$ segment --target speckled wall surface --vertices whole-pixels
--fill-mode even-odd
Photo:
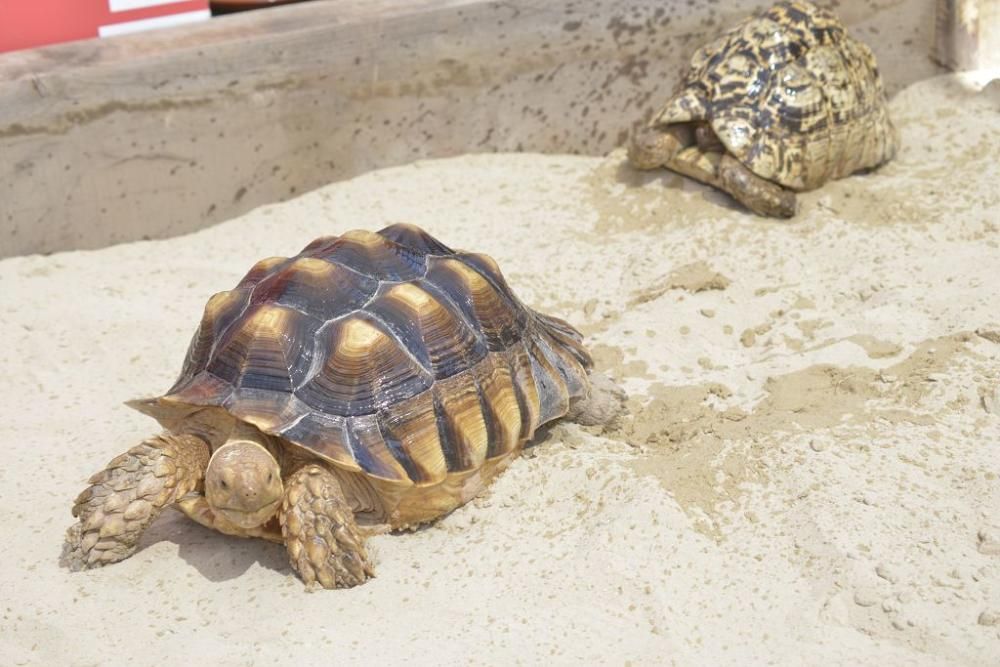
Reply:
[[[748,0],[572,1],[517,0],[510,2],[354,0],[310,3],[216,20],[197,38],[176,33],[70,45],[0,56],[0,256],[106,246],[112,243],[180,234],[370,169],[468,152],[527,151],[602,154],[622,143],[630,126],[646,118],[671,90],[693,49],[764,2]],[[934,0],[830,1],[854,35],[866,40],[876,52],[890,92],[940,71],[927,57],[934,25]]]

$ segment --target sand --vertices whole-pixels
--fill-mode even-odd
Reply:
[[[994,89],[978,94],[956,77],[916,83],[891,104],[904,141],[900,157],[881,171],[840,181],[802,197],[802,214],[790,224],[744,214],[722,196],[669,173],[634,174],[616,153],[604,158],[526,155],[471,155],[371,173],[181,238],[0,262],[0,312],[3,318],[0,496],[5,534],[0,543],[0,663],[6,665],[187,664],[235,665],[412,663],[417,664],[995,664],[1000,654],[1000,242],[1000,100]],[[607,429],[558,423],[480,498],[423,531],[372,538],[378,577],[356,589],[305,594],[280,546],[217,535],[171,511],[152,527],[135,557],[106,569],[74,573],[58,564],[73,497],[103,463],[156,430],[153,422],[121,405],[125,399],[155,394],[170,386],[207,296],[232,285],[258,257],[295,253],[315,236],[414,221],[451,245],[491,253],[525,302],[574,322],[585,332],[600,369],[629,392],[629,414]]]

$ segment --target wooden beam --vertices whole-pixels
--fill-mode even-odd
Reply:
[[[244,212],[371,169],[468,152],[525,151],[603,154],[622,142],[629,128],[646,117],[670,93],[694,48],[754,9],[769,3],[758,0],[589,0],[508,0],[326,0],[222,17],[195,26],[0,55],[0,256],[104,246],[113,243],[185,233]],[[891,91],[937,71],[926,56],[934,9],[928,0],[898,0],[889,4],[852,0],[838,3],[837,9],[854,34],[872,43]]]

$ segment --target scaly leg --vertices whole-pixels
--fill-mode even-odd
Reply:
[[[133,554],[141,534],[155,519],[163,509],[194,489],[201,483],[210,455],[208,444],[196,436],[164,434],[150,438],[111,461],[105,469],[90,478],[90,486],[76,498],[72,513],[80,521],[67,531],[67,559],[71,567],[78,569],[100,566],[120,561]]]
[[[362,583],[374,574],[352,511],[344,497],[337,479],[330,471],[312,463],[297,470],[286,480],[286,492],[279,515],[285,542],[291,564],[309,588],[318,584],[328,589],[354,586]]]
[[[632,137],[628,149],[628,158],[631,165],[639,169],[667,168],[728,193],[742,204],[757,214],[776,217],[793,217],[796,211],[796,198],[794,192],[758,176],[726,152],[725,148],[706,124],[693,125],[685,123],[664,127],[639,129]]]
[[[627,396],[623,389],[613,382],[608,376],[603,373],[593,371],[589,374],[590,384],[590,394],[585,398],[578,400],[571,405],[566,419],[584,426],[610,425],[624,412]]]
[[[628,158],[631,165],[639,169],[652,169],[664,167],[711,186],[722,188],[722,183],[719,177],[719,165],[722,155],[723,145],[705,124],[695,125],[683,123],[664,127],[648,127],[638,130],[631,138],[628,150]]]
[[[630,164],[637,169],[647,170],[667,166],[679,152],[695,143],[695,137],[693,129],[687,123],[660,128],[647,127],[637,130],[631,137],[628,148],[628,159]]]
[[[692,146],[679,152],[667,167],[704,183],[715,187],[727,193],[750,210],[760,215],[786,218],[794,216],[796,209],[796,198],[794,192],[755,174],[731,155],[711,150],[707,150],[699,146]]]
[[[679,152],[666,166],[675,171],[707,185],[722,189],[722,183],[719,176],[719,165],[723,156],[720,152],[712,151],[707,151],[698,146],[691,146]]]
[[[760,177],[730,155],[724,155],[717,170],[721,181],[720,187],[752,211],[760,215],[787,218],[793,217],[796,213],[797,203],[795,193],[777,184]]]

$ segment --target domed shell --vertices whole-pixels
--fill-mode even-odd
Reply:
[[[751,16],[695,53],[682,85],[654,120],[654,126],[706,120],[728,151],[757,175],[795,190],[810,190],[830,180],[878,165],[892,158],[898,149],[898,133],[889,119],[884,89],[873,53],[866,45],[850,37],[834,14],[805,2],[779,2],[758,15]]]
[[[539,425],[566,414],[570,399],[587,394],[590,357],[580,343],[580,335],[565,322],[530,311],[514,296],[493,260],[483,255],[454,251],[415,226],[395,224],[376,233],[360,231],[315,240],[294,257],[262,259],[232,290],[211,297],[192,341],[179,380],[157,403],[220,407],[266,433],[282,437],[339,466],[383,481],[419,485],[439,485],[449,474],[471,471],[519,449]]]

